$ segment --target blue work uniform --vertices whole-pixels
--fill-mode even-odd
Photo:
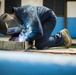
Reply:
[[[17,17],[22,21],[22,26],[23,24],[24,28],[20,34],[19,35],[19,39],[23,41],[27,41],[25,40],[30,41],[36,40],[35,41],[35,45],[37,49],[42,49],[51,47],[55,46],[59,46],[64,44],[64,41],[63,36],[60,32],[53,36],[51,36],[51,34],[54,28],[55,28],[56,22],[56,16],[54,12],[50,9],[44,6],[40,6],[30,5],[26,5],[19,7],[15,7],[13,8],[15,13],[16,13]]]

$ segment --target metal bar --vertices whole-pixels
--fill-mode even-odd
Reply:
[[[76,75],[76,55],[71,55],[59,54],[60,55],[56,54],[58,55],[54,54],[49,54],[39,53],[23,52],[17,52],[9,51],[11,52],[7,51],[0,51],[0,75]]]

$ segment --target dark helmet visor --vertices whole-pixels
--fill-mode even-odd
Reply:
[[[15,17],[10,14],[5,13],[4,15],[3,13],[0,17],[0,33],[4,34],[4,35],[17,33],[21,32],[21,30],[25,27],[22,26],[20,21]]]

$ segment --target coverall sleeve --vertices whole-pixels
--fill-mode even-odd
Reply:
[[[29,21],[28,19],[27,24],[25,21],[24,25],[25,23],[26,25],[25,29],[23,29],[19,36],[19,39],[23,41],[27,40],[25,41],[32,40],[30,41],[38,39],[43,36],[43,31],[41,23],[39,18],[37,14],[35,14],[35,16],[31,18],[29,16]]]

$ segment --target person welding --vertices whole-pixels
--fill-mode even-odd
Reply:
[[[32,46],[33,44],[34,39],[35,41],[35,47],[38,49],[45,49],[47,48],[60,46],[65,45],[66,48],[69,48],[71,45],[72,41],[67,29],[64,29],[59,32],[56,34],[52,36],[51,34],[53,31],[56,25],[57,18],[53,10],[48,8],[44,6],[27,5],[26,5],[18,7],[13,7],[12,13],[11,14],[7,13],[2,14],[0,17],[0,32],[5,35],[7,35],[7,34],[11,35],[11,38],[8,40],[13,41],[21,41],[19,42],[29,41]]]

